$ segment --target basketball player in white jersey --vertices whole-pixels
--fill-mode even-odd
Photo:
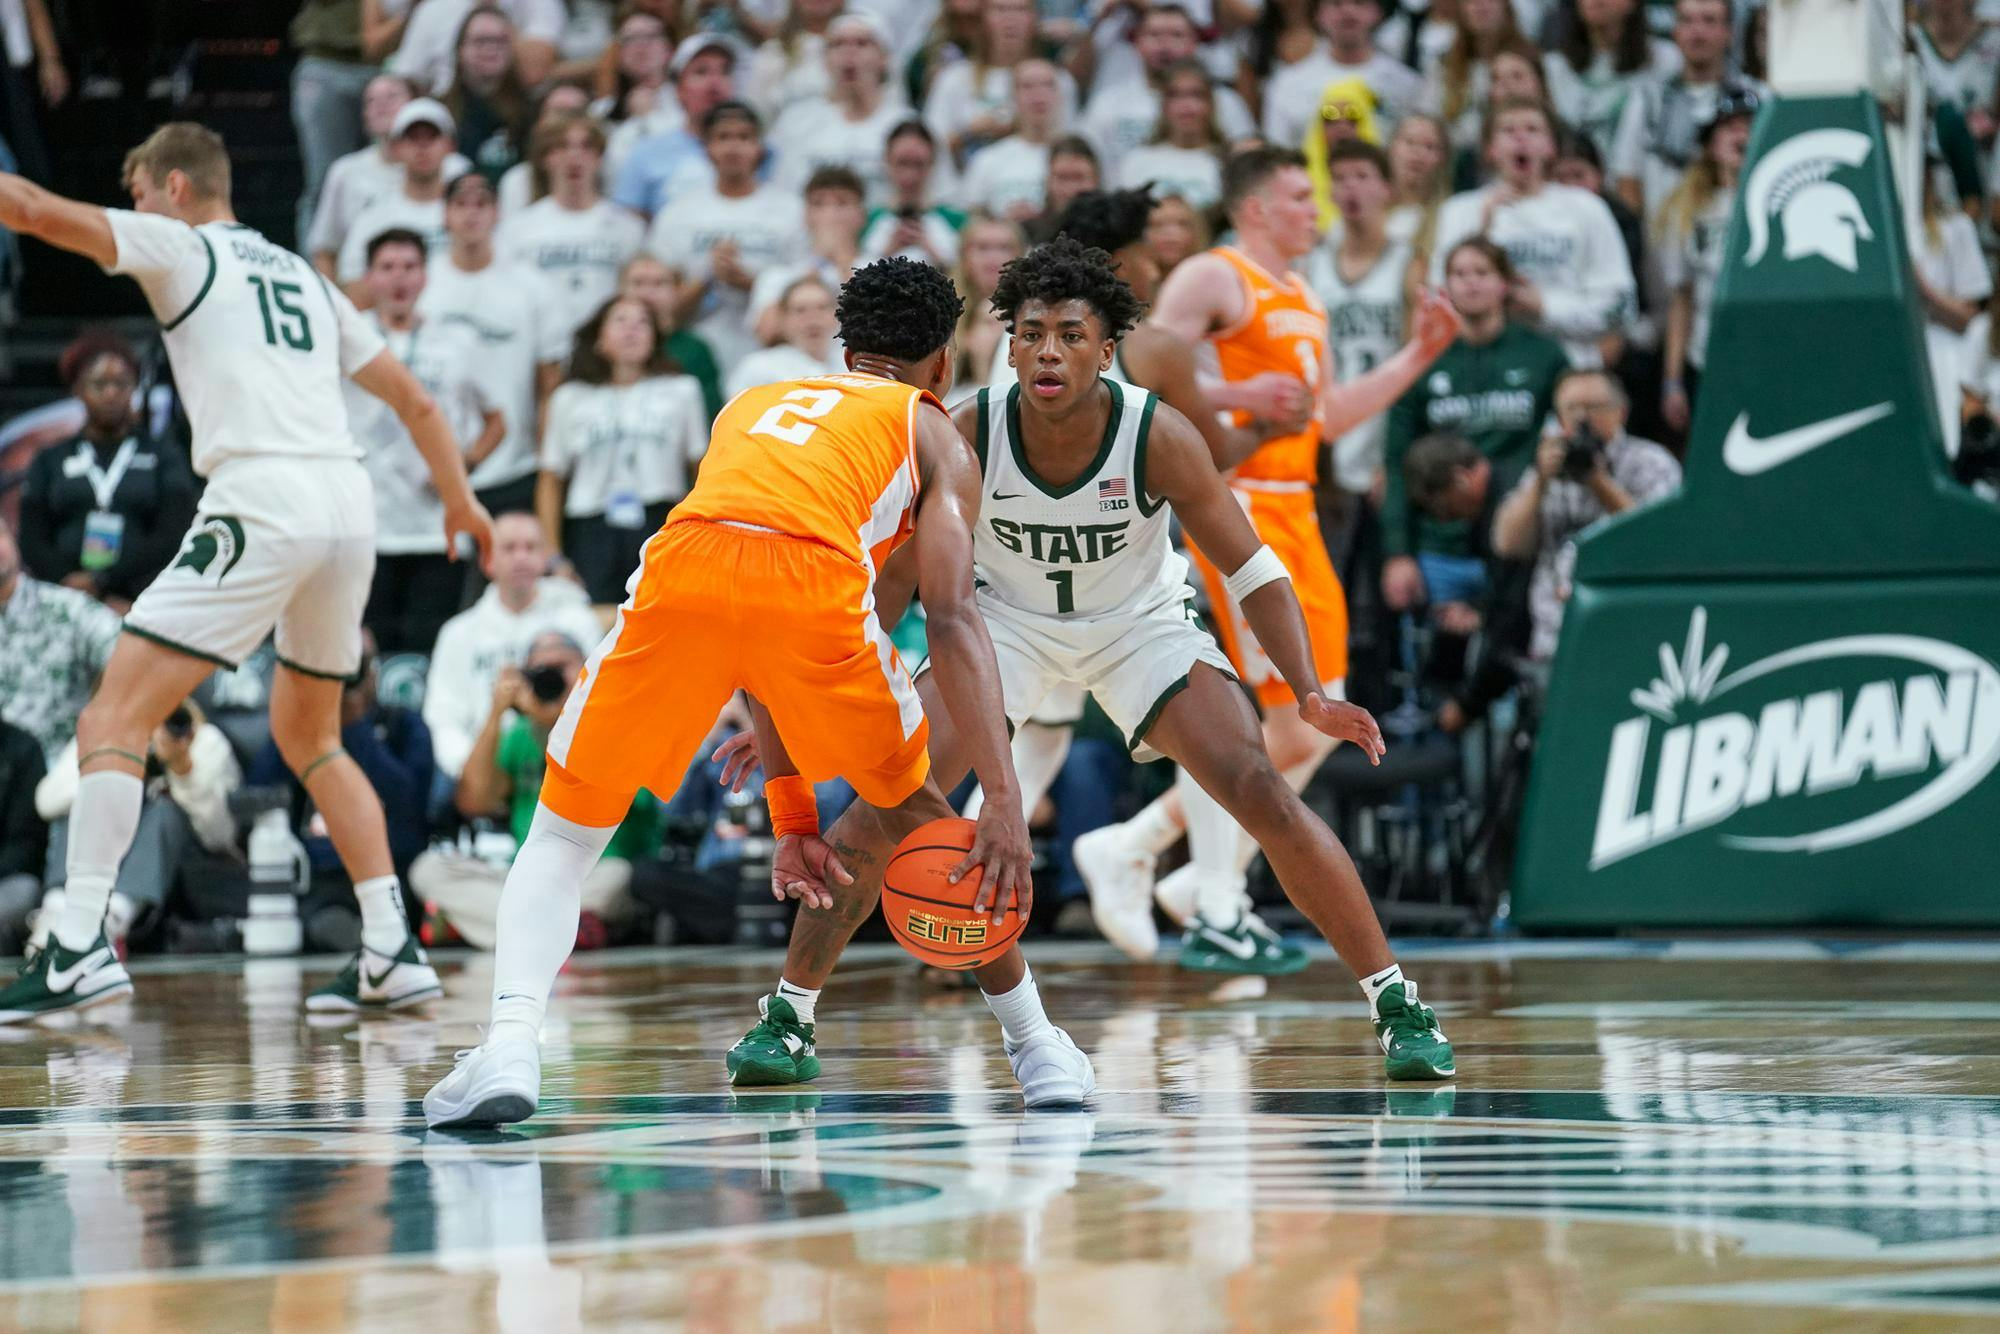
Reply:
[[[340,748],[340,696],[361,661],[360,623],[375,560],[371,490],[341,397],[345,375],[393,407],[423,455],[443,504],[446,544],[470,535],[484,556],[491,543],[491,522],[470,491],[458,448],[439,408],[348,301],[306,262],[236,221],[230,203],[230,163],[221,137],[197,124],[165,124],[126,158],[124,177],[137,211],[111,210],[63,199],[17,176],[0,173],[0,223],[136,278],[163,327],[165,346],[192,425],[193,468],[208,481],[200,510],[175,562],[134,602],[96,695],[77,721],[81,777],[71,817],[66,905],[49,944],[0,995],[0,1023],[23,1021],[129,994],[132,982],[102,932],[111,887],[139,820],[148,736],[216,666],[235,667],[275,629],[278,668],[269,699],[273,739],[319,809],[355,885],[363,917],[362,947],[345,973],[308,1002],[314,1008],[395,1007],[438,995],[439,982],[407,928],[378,800],[361,770]]]
[[[1003,268],[992,304],[1012,330],[1017,383],[985,390],[956,409],[953,421],[980,456],[984,492],[974,540],[977,602],[994,646],[1006,715],[1018,727],[1057,685],[1089,690],[1141,759],[1172,757],[1266,848],[1281,884],[1355,972],[1369,1000],[1390,1079],[1438,1079],[1456,1073],[1451,1047],[1395,962],[1354,867],[1332,832],[1308,809],[1271,762],[1256,718],[1223,652],[1194,616],[1186,561],[1172,549],[1170,518],[1176,518],[1227,574],[1229,589],[1293,691],[1299,718],[1326,736],[1353,742],[1379,763],[1382,736],[1366,710],[1324,697],[1303,614],[1281,561],[1259,539],[1191,422],[1145,389],[1101,378],[1143,309],[1103,253],[1063,235]],[[803,1083],[819,1073],[814,1036],[818,994],[851,934],[873,910],[896,837],[858,803],[826,835],[854,882],[835,889],[833,907],[798,912],[778,993],[762,1002],[762,1018],[728,1055],[736,1085]],[[1008,1055],[1052,1029],[1017,946],[973,973],[1002,1024]],[[1090,1063],[1065,1040],[1032,1065],[1014,1062],[1028,1107],[1080,1101],[1095,1088]],[[953,785],[969,767],[955,730],[920,673],[932,727],[929,752],[940,785]],[[900,618],[913,586],[909,563],[892,559],[877,584],[877,605],[885,625]],[[754,759],[753,741],[741,736],[725,744],[725,781],[734,782]]]

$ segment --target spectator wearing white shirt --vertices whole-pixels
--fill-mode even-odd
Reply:
[[[1032,244],[1038,244],[1052,237],[1061,214],[1079,195],[1103,189],[1103,173],[1094,148],[1088,140],[1079,135],[1069,135],[1057,140],[1050,148],[1048,174],[1044,189],[1044,210],[1025,225],[1024,230]]]
[[[793,279],[776,302],[779,342],[744,357],[730,374],[727,391],[731,397],[756,387],[845,369],[835,344],[835,293],[817,273]]]
[[[867,216],[860,179],[843,167],[829,167],[816,171],[803,192],[809,253],[802,264],[769,268],[759,275],[750,295],[751,326],[759,343],[767,345],[782,341],[780,305],[783,294],[802,278],[815,277],[836,294],[858,266],[860,236]],[[836,335],[833,340],[833,364],[841,366],[842,347]]]
[[[1625,105],[1608,164],[1614,190],[1627,205],[1648,221],[1698,155],[1700,128],[1713,119],[1716,106],[1725,92],[1759,92],[1755,83],[1731,72],[1730,55],[1733,37],[1731,0],[1677,0],[1673,40],[1682,64],[1678,74],[1635,86]]]
[[[604,198],[599,185],[605,136],[601,126],[584,114],[553,117],[538,127],[529,147],[533,168],[547,188],[542,198],[503,220],[495,238],[501,260],[537,270],[556,307],[552,317],[566,339],[615,292],[619,271],[642,246],[646,228],[637,216]]]
[[[1925,321],[1925,343],[1930,362],[1947,454],[1955,458],[1958,452],[1961,396],[1953,382],[1962,359],[1963,335],[1995,289],[1974,222],[1960,210],[1947,208],[1939,196],[1934,169],[1924,173],[1922,220],[1915,259],[1916,286]]]
[[[442,94],[451,84],[460,35],[467,17],[477,9],[496,10],[506,17],[513,30],[514,60],[527,87],[538,85],[552,70],[567,17],[562,0],[420,0],[408,16],[400,41],[388,63],[389,71],[407,75],[432,92]]]
[[[1724,262],[1724,248],[1756,107],[1754,100],[1725,99],[1703,133],[1702,154],[1659,210],[1655,245],[1663,286],[1669,295],[1665,335],[1661,415],[1668,426],[1683,435],[1690,426],[1703,370],[1716,285]]]
[[[756,112],[742,102],[726,102],[712,109],[703,121],[703,138],[715,175],[714,185],[690,188],[654,219],[646,247],[684,275],[686,312],[695,316],[692,325],[726,367],[758,346],[749,323],[749,294],[758,274],[771,266],[793,264],[804,256],[805,234],[802,200],[796,195],[758,181],[756,173],[765,151]]]
[[[1184,61],[1162,75],[1159,122],[1150,142],[1125,154],[1111,177],[1119,189],[1136,189],[1151,183],[1157,195],[1179,197],[1201,211],[1212,208],[1220,200],[1222,163],[1228,142],[1216,119],[1215,87],[1205,68],[1195,61]]]
[[[1264,90],[1288,69],[1321,52],[1322,39],[1315,22],[1318,0],[1266,0],[1243,36],[1237,75],[1239,91],[1253,107],[1264,107]]]
[[[536,509],[550,543],[570,559],[592,602],[605,612],[620,602],[648,538],[664,523],[668,510],[685,496],[707,441],[707,418],[699,387],[691,377],[673,371],[663,349],[664,333],[647,304],[637,298],[615,297],[579,329],[571,357],[570,377],[551,397],[543,440]]]
[[[1435,236],[1437,212],[1450,193],[1448,130],[1441,118],[1420,111],[1406,116],[1397,126],[1386,147],[1391,165],[1392,202],[1387,227],[1391,238],[1410,243],[1420,257],[1428,256]]]
[[[1131,48],[1137,58],[1137,68],[1124,79],[1116,79],[1109,70],[1101,71],[1079,123],[1080,132],[1093,143],[1105,175],[1115,177],[1125,155],[1154,139],[1160,119],[1162,82],[1169,71],[1196,62],[1199,48],[1197,28],[1187,9],[1177,3],[1146,5],[1132,31]],[[1234,89],[1221,85],[1210,90],[1216,117],[1231,140],[1255,134],[1257,122]]]
[[[444,545],[444,510],[406,428],[380,401],[350,385],[342,389],[355,439],[364,448],[376,505],[376,566],[363,622],[374,629],[381,648],[389,652],[428,652],[445,622],[459,609],[466,580]],[[363,281],[373,299],[369,316],[392,354],[405,365],[438,405],[470,471],[488,456],[504,437],[506,422],[481,377],[482,350],[478,338],[467,326],[426,319],[416,308],[425,285],[426,255],[422,239],[410,231],[390,230],[371,241]]]
[[[1533,48],[1520,33],[1508,0],[1460,0],[1453,41],[1440,60],[1426,72],[1425,108],[1440,116],[1448,127],[1453,150],[1477,155],[1480,147],[1482,118],[1491,98],[1491,59],[1501,48]]]
[[[1023,254],[1028,246],[1020,226],[1007,219],[974,214],[963,228],[961,257],[952,276],[964,306],[954,335],[955,362],[952,395],[955,404],[969,398],[987,384],[992,368],[998,363],[1008,330],[989,306],[1002,267]]]
[[[1955,414],[1965,421],[1982,414],[2000,418],[2000,293],[1989,299],[1988,308],[1977,315],[1968,325],[1961,339],[1958,380],[1962,393],[1960,410]]]
[[[1424,106],[1424,81],[1407,65],[1377,48],[1374,35],[1384,19],[1381,0],[1319,0],[1314,12],[1316,25],[1324,40],[1313,53],[1273,74],[1264,86],[1261,119],[1264,136],[1275,144],[1298,146],[1318,113],[1326,86],[1346,79],[1358,78],[1371,90],[1386,131],[1404,116]]]
[[[842,10],[842,0],[788,0],[784,17],[775,34],[756,49],[749,61],[744,96],[768,121],[774,121],[793,105],[823,97],[829,89],[824,54],[829,23]]]
[[[938,165],[937,141],[922,121],[911,119],[891,130],[883,155],[892,194],[887,205],[872,211],[860,240],[863,264],[890,255],[902,255],[948,270],[956,263],[960,252],[959,232],[965,216],[936,202],[934,180]]]
[[[964,164],[974,151],[1007,135],[1013,121],[1013,69],[1023,61],[1037,57],[1033,0],[986,0],[977,43],[969,58],[945,67],[936,77],[924,102],[923,118],[955,166]],[[1063,117],[1065,124],[1076,111],[1075,81],[1065,72],[1060,76],[1063,92]]]
[[[675,51],[672,63],[675,96],[673,111],[658,113],[660,128],[629,147],[618,170],[612,193],[613,201],[648,218],[658,216],[677,196],[691,187],[711,185],[716,177],[700,131],[707,114],[734,97],[740,46],[734,39],[721,34],[705,33],[688,38]]]
[[[1550,114],[1544,104],[1512,102],[1497,105],[1487,120],[1486,159],[1496,175],[1491,185],[1451,197],[1440,211],[1431,263],[1433,286],[1443,283],[1445,258],[1460,241],[1483,234],[1506,251],[1516,271],[1509,306],[1525,320],[1562,343],[1573,365],[1593,368],[1605,362],[1604,344],[1621,328],[1635,301],[1635,283],[1624,242],[1608,206],[1593,194],[1550,181],[1555,146]]]
[[[1981,21],[1972,0],[1922,0],[1916,5],[1917,19],[1909,33],[1934,102],[1951,104],[1963,114],[1972,135],[1982,150],[1996,143],[1996,116],[2000,111],[2000,28]]]
[[[1641,0],[1572,0],[1561,9],[1559,45],[1543,54],[1544,71],[1553,106],[1564,124],[1589,136],[1607,159],[1611,155],[1624,109],[1639,83],[1669,77],[1680,68],[1680,56],[1672,43],[1652,35]]]
[[[470,170],[453,179],[447,188],[444,209],[448,249],[432,256],[419,308],[430,320],[464,325],[480,339],[486,390],[507,421],[502,443],[470,472],[476,495],[493,515],[533,510],[536,484],[537,423],[541,404],[559,381],[568,346],[556,328],[536,273],[496,261],[493,238],[498,216],[494,188],[487,179]]]
[[[379,74],[368,83],[362,95],[363,126],[371,144],[335,160],[325,174],[310,225],[304,233],[304,248],[316,268],[328,277],[336,276],[339,251],[354,220],[372,201],[401,190],[405,174],[391,136],[396,116],[416,95],[414,85],[404,75]],[[447,156],[442,170],[446,180],[469,167],[468,161],[458,154]]]
[[[529,140],[529,150],[526,156],[501,175],[497,183],[498,204],[503,223],[548,195],[550,187],[546,175],[539,171],[535,158],[534,135],[549,123],[560,117],[582,117],[590,120],[588,91],[578,85],[560,82],[549,85],[539,95]],[[601,186],[606,177],[601,162],[598,177]]]
[[[448,788],[460,775],[485,718],[491,695],[503,669],[522,661],[535,637],[550,631],[567,635],[581,645],[594,646],[602,636],[602,627],[576,582],[548,576],[552,553],[542,527],[531,513],[497,514],[487,572],[492,580],[473,606],[446,622],[432,650],[422,713],[431,734],[434,761]]]
[[[865,14],[842,14],[827,26],[823,53],[829,89],[823,97],[793,104],[779,119],[769,135],[779,155],[779,181],[801,188],[812,175],[826,167],[844,167],[864,181],[869,205],[886,204],[891,190],[883,154],[890,130],[911,115],[899,91],[889,81],[890,40],[877,19]]]
[[[1042,213],[1049,169],[1050,146],[1060,130],[1061,94],[1056,67],[1047,60],[1029,59],[1014,67],[1015,132],[973,153],[961,183],[959,197],[966,207],[1022,221]]]
[[[444,206],[445,166],[455,150],[455,124],[447,109],[431,98],[419,98],[404,105],[392,121],[391,144],[403,172],[399,188],[374,200],[359,212],[349,227],[338,254],[334,275],[361,308],[366,309],[366,294],[359,281],[365,268],[367,244],[376,236],[392,228],[404,228],[422,235],[433,254],[445,246]]]

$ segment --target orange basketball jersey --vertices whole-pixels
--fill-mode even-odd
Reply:
[[[1273,371],[1301,377],[1316,398],[1312,421],[1300,433],[1269,439],[1233,471],[1233,476],[1249,479],[1310,484],[1315,483],[1323,417],[1318,399],[1327,349],[1328,317],[1324,306],[1299,274],[1276,277],[1233,247],[1223,246],[1212,251],[1231,265],[1244,288],[1245,314],[1235,325],[1212,335],[1223,380],[1231,383]],[[1235,413],[1239,426],[1248,421],[1248,413]]]
[[[943,408],[927,392],[886,378],[852,373],[818,376],[750,389],[734,398],[716,419],[695,486],[669,518],[745,524],[826,544],[873,572],[911,532],[919,481],[913,446],[917,412]]]

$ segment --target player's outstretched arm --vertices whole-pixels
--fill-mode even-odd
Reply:
[[[0,172],[0,226],[89,258],[106,269],[117,259],[117,246],[105,209],[59,196],[15,174]]]
[[[1440,292],[1424,295],[1413,316],[1411,337],[1398,352],[1371,371],[1347,383],[1333,386],[1330,343],[1324,382],[1330,387],[1325,394],[1323,437],[1332,440],[1390,408],[1430,365],[1455,341],[1464,326],[1453,307]]]
[[[392,407],[424,459],[443,506],[447,554],[456,559],[458,534],[469,535],[475,541],[482,567],[492,552],[492,520],[472,492],[463,457],[443,413],[419,381],[386,349],[351,374],[357,384]]]
[[[1264,544],[1210,459],[1205,445],[1191,423],[1170,407],[1156,412],[1147,449],[1146,486],[1152,494],[1170,503],[1191,540],[1234,585],[1243,580],[1249,585],[1237,601],[1257,640],[1294,693],[1303,719],[1328,735],[1355,742],[1376,762],[1384,750],[1381,735],[1369,713],[1355,706],[1323,698],[1306,622],[1287,573]]]
[[[1001,683],[991,641],[974,599],[973,538],[981,492],[981,474],[976,457],[943,413],[919,410],[915,445],[922,483],[914,537],[918,582],[923,592],[930,650],[939,689],[986,794],[973,848],[951,877],[955,882],[975,864],[985,867],[974,910],[992,910],[996,922],[1010,907],[1026,916],[1032,902],[1031,851],[1006,729]]]

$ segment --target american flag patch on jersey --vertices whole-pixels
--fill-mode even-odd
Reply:
[[[1128,498],[1127,478],[1120,477],[1115,479],[1103,480],[1099,481],[1098,492],[1100,500],[1116,498]]]

